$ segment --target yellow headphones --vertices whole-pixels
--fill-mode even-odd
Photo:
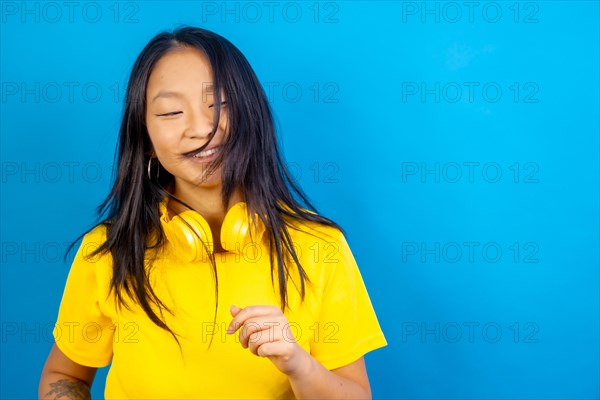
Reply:
[[[214,252],[213,238],[209,224],[199,213],[193,210],[187,210],[169,219],[167,207],[168,196],[160,204],[160,210],[162,226],[168,241],[178,255],[188,261],[209,260],[209,255]],[[221,245],[227,251],[240,254],[248,251],[248,246],[253,246],[261,241],[265,230],[264,225],[257,214],[253,215],[256,223],[252,224],[249,218],[246,202],[238,202],[228,210],[222,225],[220,237]]]

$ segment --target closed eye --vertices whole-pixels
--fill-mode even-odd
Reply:
[[[172,112],[161,114],[154,114],[157,116],[172,116],[183,113],[180,111],[174,111],[176,112]]]
[[[226,101],[222,101],[221,104],[222,105],[226,105],[227,103]],[[214,107],[214,104],[209,105],[209,109],[210,108]]]

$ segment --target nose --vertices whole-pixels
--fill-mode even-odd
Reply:
[[[209,137],[213,127],[213,122],[211,118],[205,115],[199,111],[189,111],[187,121],[185,132],[185,136],[189,138],[207,140]]]

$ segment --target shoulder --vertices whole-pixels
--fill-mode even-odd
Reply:
[[[321,244],[325,244],[329,243],[336,244],[346,243],[346,240],[341,230],[336,227],[330,226],[320,223],[311,221],[295,219],[287,219],[286,224],[289,233],[294,243],[301,245],[309,245],[317,243]]]
[[[84,234],[82,242],[80,247],[85,247],[86,250],[90,250],[99,248],[106,242],[108,235],[108,227],[106,223],[99,223],[93,227],[86,233]]]
[[[84,241],[91,242],[101,242],[102,245],[106,240],[108,233],[108,224],[105,222],[101,222],[96,225],[89,230],[84,236]]]
[[[108,249],[101,249],[107,240],[108,228],[105,223],[99,223],[93,227],[84,234],[74,259],[74,266],[90,265],[91,264],[95,266],[96,270],[100,268],[104,269],[112,266],[112,256]]]
[[[297,255],[308,272],[320,277],[321,279],[328,280],[336,271],[345,270],[347,274],[356,265],[352,252],[344,234],[341,230],[335,227],[311,221],[305,221],[295,220],[292,222],[288,223],[288,231],[292,240]]]

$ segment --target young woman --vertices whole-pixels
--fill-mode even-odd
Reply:
[[[239,50],[225,38],[204,29],[186,27],[154,37],[141,52],[131,72],[118,145],[118,168],[113,188],[99,209],[102,221],[85,233],[69,273],[54,332],[55,342],[43,370],[39,388],[39,398],[66,399],[88,399],[96,369],[111,364],[105,387],[106,399],[295,398],[370,398],[371,393],[363,355],[387,344],[357,266],[340,226],[319,214],[290,177],[278,148],[272,115],[266,96],[251,66]]]

